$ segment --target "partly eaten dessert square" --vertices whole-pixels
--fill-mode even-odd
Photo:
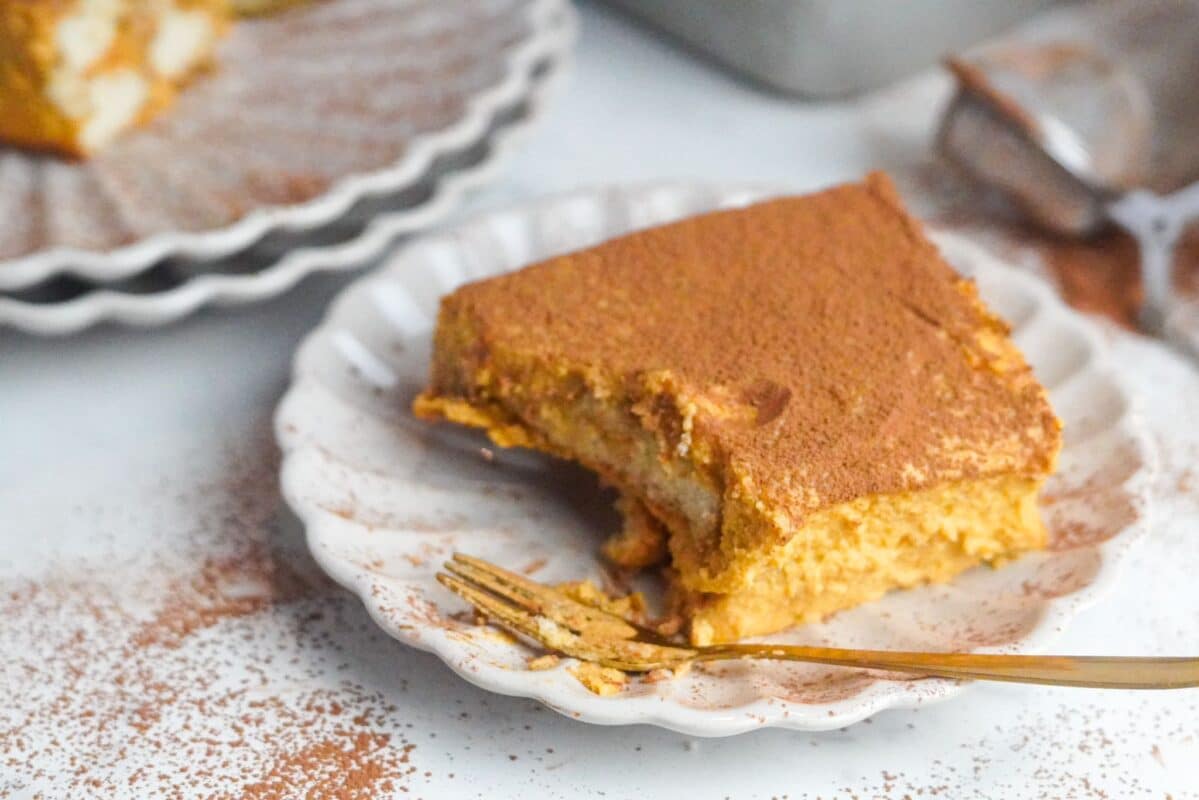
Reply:
[[[618,489],[626,526],[603,547],[607,557],[626,567],[664,566],[694,644],[724,642],[817,620],[899,588],[947,580],[976,564],[997,564],[1047,544],[1036,498],[1061,449],[1060,424],[1032,371],[1009,338],[1009,328],[983,305],[972,282],[957,275],[903,207],[888,177],[877,173],[858,184],[706,214],[635,233],[461,288],[443,299],[437,324],[430,385],[413,406],[417,415],[482,428],[500,446],[530,447],[580,462]]]

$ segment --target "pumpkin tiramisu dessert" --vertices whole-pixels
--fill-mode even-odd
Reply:
[[[1002,321],[986,310],[972,283],[956,274],[902,206],[889,179],[876,173],[862,183],[708,214],[628,235],[506,275],[462,287],[442,300],[430,386],[414,403],[417,415],[483,428],[498,445],[534,448],[583,463],[619,490],[627,527],[604,546],[608,557],[630,568],[667,563],[674,594],[697,645],[772,632],[877,598],[890,589],[946,580],[979,563],[997,564],[1047,544],[1036,496],[1060,449],[1060,423]]]
[[[96,152],[124,131],[151,118],[168,106],[183,84],[210,61],[217,40],[228,25],[231,9],[227,0],[0,0],[0,141],[80,157]]]

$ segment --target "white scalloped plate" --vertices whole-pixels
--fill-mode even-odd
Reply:
[[[480,140],[498,109],[515,104],[528,90],[533,66],[563,48],[570,35],[571,10],[566,0],[329,0],[276,15],[239,23],[221,49],[219,69],[183,94],[177,106],[145,129],[131,134],[90,160],[73,162],[11,150],[0,154],[0,290],[23,289],[59,274],[73,274],[99,283],[128,277],[171,255],[210,260],[242,250],[274,229],[296,231],[328,224],[364,196],[398,191],[424,176],[438,156]]]
[[[293,385],[277,411],[276,431],[284,453],[281,488],[306,527],[310,549],[325,571],[360,597],[378,624],[402,642],[433,652],[467,680],[495,692],[534,698],[569,716],[599,724],[649,723],[700,736],[730,735],[768,725],[814,731],[840,727],[886,708],[911,706],[953,696],[964,686],[952,681],[896,679],[854,670],[769,662],[715,664],[678,680],[650,683],[635,679],[624,693],[604,699],[588,692],[561,667],[537,673],[523,668],[531,652],[465,620],[463,603],[440,587],[433,577],[443,559],[456,549],[531,573],[540,581],[606,577],[596,546],[616,522],[594,480],[583,471],[525,451],[498,451],[491,461],[480,452],[486,441],[470,432],[418,422],[407,409],[425,381],[438,298],[462,283],[511,270],[553,254],[585,247],[622,232],[770,195],[763,189],[665,185],[577,193],[486,217],[408,246],[384,267],[347,288],[297,353]],[[1041,281],[1004,265],[965,240],[940,233],[936,240],[951,263],[976,279],[986,300],[1008,320],[1066,424],[1061,470],[1048,487],[1043,511],[1054,535],[1051,548],[996,570],[975,569],[948,585],[898,592],[822,623],[794,629],[771,640],[906,649],[1041,650],[1114,580],[1118,564],[1147,525],[1146,487],[1153,457],[1124,392],[1103,365],[1102,347],[1088,322],[1063,305]]]
[[[165,262],[130,280],[136,291],[119,284],[102,285],[65,298],[43,299],[0,295],[0,324],[40,335],[69,335],[105,321],[144,327],[168,324],[207,305],[228,306],[261,301],[282,294],[313,273],[351,270],[368,264],[401,236],[429,228],[456,210],[471,192],[495,179],[542,115],[549,97],[554,93],[569,69],[569,44],[574,34],[574,18],[568,14],[563,20],[561,49],[539,64],[527,94],[515,108],[501,109],[487,136],[461,152],[445,152],[438,159],[451,159],[452,165],[422,177],[408,188],[417,191],[418,201],[375,214],[359,232],[317,244],[313,239],[325,237],[325,229],[303,233],[300,246],[265,249],[266,263],[249,269],[242,264],[262,247],[198,265]]]

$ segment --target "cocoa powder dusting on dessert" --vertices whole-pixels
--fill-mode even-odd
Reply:
[[[726,472],[743,474],[756,495],[785,504],[795,517],[854,498],[1015,471],[1036,474],[1049,470],[1059,446],[1059,424],[1030,371],[1016,352],[998,358],[987,343],[1002,340],[1007,326],[978,303],[976,290],[947,264],[915,218],[908,214],[888,176],[875,172],[860,183],[843,185],[809,195],[768,200],[744,208],[720,210],[620,237],[504,275],[466,285],[443,299],[438,330],[469,329],[480,343],[476,360],[499,360],[514,352],[613,386],[657,375],[702,409],[693,416],[693,438],[712,442]],[[443,364],[435,357],[431,388],[416,404],[460,396],[462,377],[483,366],[456,356]],[[701,411],[707,407],[744,408],[745,415]],[[790,402],[791,392],[802,393],[803,402]],[[951,400],[941,386],[954,387]]]

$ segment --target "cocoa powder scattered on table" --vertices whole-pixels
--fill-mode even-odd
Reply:
[[[165,519],[153,542],[138,552],[114,538],[109,554],[49,566],[42,575],[0,580],[0,614],[5,622],[7,678],[0,687],[0,796],[217,798],[265,800],[304,797],[358,800],[413,790],[413,745],[389,697],[404,684],[380,689],[362,686],[344,650],[384,636],[366,622],[356,600],[338,589],[314,567],[297,532],[281,529],[277,452],[266,433],[217,465],[211,479],[189,475],[160,478],[156,499],[136,508],[135,515]],[[118,500],[79,507],[86,524],[99,531],[125,511]]]

